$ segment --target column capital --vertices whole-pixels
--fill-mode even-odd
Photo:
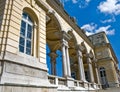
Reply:
[[[88,56],[87,58],[87,63],[90,64],[93,62],[91,60]]]
[[[82,51],[80,52],[84,51],[85,47],[80,45],[81,44],[77,44],[76,47],[76,49]]]
[[[62,39],[62,45],[63,45],[69,48],[68,43],[65,39]]]
[[[57,52],[53,52],[49,53],[49,56],[53,56],[55,57],[59,56],[55,53]]]
[[[79,50],[77,51],[78,53],[78,55],[81,59],[83,57],[82,54],[83,53]]]
[[[67,33],[65,31],[61,31],[62,39],[66,39],[64,40],[68,41],[73,37],[71,36]]]
[[[49,55],[51,58],[53,63],[54,61],[55,63],[56,59],[57,55],[58,56],[55,52],[51,52]]]

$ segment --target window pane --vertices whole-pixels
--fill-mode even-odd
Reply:
[[[31,48],[31,41],[27,40],[27,43],[26,48],[32,49]]]
[[[100,74],[102,78],[103,76],[102,71],[100,71]]]
[[[20,52],[24,52],[24,46],[19,45],[19,50]]]
[[[21,28],[20,34],[23,36],[25,36],[25,29]]]
[[[31,49],[27,48],[26,49],[26,54],[31,55]]]
[[[103,73],[105,77],[106,75],[105,71],[104,70]]]
[[[32,26],[28,24],[28,27],[27,31],[32,32]]]
[[[22,18],[27,19],[27,14],[25,13],[23,13]]]
[[[27,34],[27,38],[30,39],[31,39],[32,35],[31,32],[28,32]]]
[[[19,44],[23,46],[24,46],[25,40],[24,38],[20,37],[20,43]]]
[[[32,19],[28,16],[28,21],[32,23]]]
[[[21,24],[21,28],[25,29],[26,27],[26,23],[22,20]]]

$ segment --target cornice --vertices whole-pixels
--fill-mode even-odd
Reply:
[[[50,11],[49,10],[47,4],[46,4],[41,0],[34,0],[36,1],[36,5],[37,4],[46,12]]]

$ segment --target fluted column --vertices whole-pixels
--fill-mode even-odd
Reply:
[[[65,47],[66,47],[63,39],[62,41],[62,58],[63,70],[63,75],[64,77],[67,76],[67,65],[66,54]]]
[[[90,77],[90,82],[93,83],[94,83],[94,79],[93,72],[92,63],[90,57],[87,57],[87,61],[89,69]]]
[[[71,73],[70,64],[69,54],[68,49],[68,42],[66,40],[62,39],[62,51],[63,65],[63,73],[64,77],[71,77]]]
[[[66,46],[66,56],[67,64],[67,68],[68,76],[71,77],[71,72],[70,65],[70,61],[68,49],[68,46]]]
[[[49,55],[51,58],[51,71],[52,75],[56,75],[56,60],[57,54],[55,52],[51,52]]]
[[[78,62],[79,72],[80,80],[85,81],[86,80],[85,77],[84,67],[82,57],[82,53],[79,49],[77,52],[78,52]]]
[[[98,70],[97,64],[95,62],[95,68],[97,80],[98,84],[100,84],[100,80]]]

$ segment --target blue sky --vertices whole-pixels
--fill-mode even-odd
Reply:
[[[119,61],[120,61],[120,39],[119,41],[120,37],[120,0],[61,0],[61,1],[63,4],[65,9],[68,13],[71,16],[76,18],[77,23],[81,28],[86,30],[86,34],[89,35],[99,32],[104,31],[107,35],[110,42],[112,46]],[[119,65],[120,67],[120,64]]]

